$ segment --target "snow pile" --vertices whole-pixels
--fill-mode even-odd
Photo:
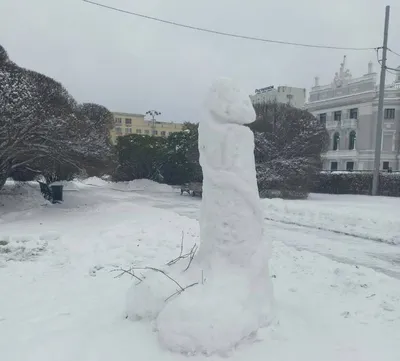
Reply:
[[[38,183],[34,182],[20,183],[9,180],[0,191],[0,224],[15,217],[21,216],[19,212],[24,211],[28,213],[33,209],[37,208],[43,205],[50,205],[42,196]]]
[[[174,189],[170,186],[165,184],[161,184],[150,180],[144,179],[139,179],[131,181],[127,182],[112,183],[111,187],[114,189],[124,190],[131,191],[137,191],[158,192],[170,192]]]
[[[38,239],[29,235],[11,236],[0,235],[0,263],[2,260],[7,262],[11,261],[28,261],[34,259],[45,251],[47,247],[47,240],[42,238]]]
[[[197,254],[193,251],[188,266],[185,258],[180,259],[170,267],[145,276],[128,293],[128,316],[132,319],[146,319],[155,320],[161,343],[172,351],[188,354],[224,354],[255,334],[259,328],[272,322],[272,289],[268,269],[269,247],[263,235],[263,219],[258,193],[255,169],[253,133],[245,125],[255,120],[255,112],[247,94],[239,89],[229,79],[220,79],[214,83],[207,100],[208,116],[203,119],[199,127],[199,141],[200,161],[203,171],[203,196],[200,223],[201,245]],[[173,297],[177,285],[178,293],[179,297]],[[178,280],[174,285],[170,278]]]
[[[103,179],[96,177],[92,177],[82,180],[75,180],[72,182],[75,186],[80,187],[87,185],[87,186],[106,187],[116,190],[123,191],[135,191],[158,192],[156,193],[165,192],[169,192],[173,191],[173,187],[165,184],[161,184],[147,179],[141,179],[124,182],[115,182],[107,181]]]
[[[110,183],[98,177],[91,177],[84,179],[81,181],[77,180],[74,182],[78,183],[80,182],[84,184],[84,185],[88,185],[101,187],[108,186]]]
[[[346,195],[341,196],[335,195],[323,195],[311,194],[307,200],[298,200],[264,199],[262,201],[265,213],[265,217],[270,220],[309,227],[328,230],[391,244],[400,244],[400,199],[395,198]],[[392,209],[388,213],[387,209]]]

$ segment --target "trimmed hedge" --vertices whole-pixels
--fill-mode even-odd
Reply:
[[[259,193],[261,199],[267,198],[271,199],[274,198],[278,198],[294,200],[303,199],[307,199],[308,195],[308,192],[304,191],[277,190],[271,189],[267,189],[263,190],[260,190]]]
[[[313,192],[317,193],[340,194],[362,194],[367,195],[372,193],[372,186],[373,172],[321,172],[314,184]],[[379,195],[387,196],[400,197],[400,173],[381,173],[379,181],[379,190],[378,188]]]

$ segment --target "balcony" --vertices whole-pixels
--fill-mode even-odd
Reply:
[[[352,150],[345,149],[341,150],[330,150],[325,153],[321,154],[324,159],[335,159],[350,158],[352,159],[357,157],[358,156],[358,152],[356,149]]]
[[[332,130],[339,129],[340,125],[341,122],[339,121],[331,120],[327,120],[326,123],[326,129],[328,130]]]
[[[344,129],[357,129],[358,125],[358,119],[343,119],[341,122],[341,128]]]

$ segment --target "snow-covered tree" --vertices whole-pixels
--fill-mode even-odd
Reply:
[[[296,191],[307,193],[316,174],[322,168],[321,154],[326,148],[329,141],[328,134],[324,126],[310,113],[304,110],[298,109],[286,104],[273,103],[255,104],[257,119],[250,127],[255,133],[255,155],[257,166],[258,181],[260,190],[271,189],[279,190],[284,193],[288,191]]]
[[[94,106],[79,106],[63,86],[58,82],[42,74],[21,68],[9,59],[4,48],[0,47],[0,187],[4,184],[5,180],[12,172],[22,168],[28,168],[33,171],[53,170],[65,164],[79,171],[84,168],[86,159],[103,159],[111,153],[111,145],[105,134],[105,127],[97,127],[93,120],[105,123],[110,118],[92,117]],[[101,107],[97,106],[97,113],[105,110]]]
[[[86,154],[78,154],[79,157],[83,156],[82,165],[86,172],[90,176],[100,176],[106,173],[110,174],[115,168],[116,155],[111,142],[110,131],[114,124],[113,115],[106,107],[92,103],[84,103],[79,105],[77,111],[80,125],[80,129],[83,129],[83,133],[78,133],[85,136],[80,140],[84,143],[90,143],[90,148],[83,151]]]
[[[105,142],[110,142],[110,131],[114,126],[112,113],[105,107],[97,104],[91,103],[84,103],[79,105],[77,111],[81,116],[85,117],[89,120],[89,124],[90,128],[97,132],[97,133],[103,137]]]
[[[52,149],[53,141],[59,134],[60,129],[64,129],[62,123],[73,111],[72,99],[65,97],[67,93],[60,84],[45,76],[19,67],[8,59],[3,48],[0,53],[3,53],[0,71],[0,186],[13,169],[33,162],[51,151],[53,155],[57,156],[57,149]]]

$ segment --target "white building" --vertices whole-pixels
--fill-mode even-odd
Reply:
[[[305,107],[325,124],[330,136],[329,150],[323,156],[324,161],[323,168],[327,170],[373,170],[375,145],[379,88],[376,84],[377,75],[373,70],[371,61],[368,65],[368,72],[361,77],[353,78],[349,70],[345,68],[345,56],[339,72],[336,73],[332,83],[327,85],[319,85],[319,78],[315,77],[315,84],[309,95],[309,100]],[[400,67],[394,83],[385,87],[384,112],[382,143],[381,169],[400,170],[399,142],[400,120]]]
[[[255,94],[250,96],[253,103],[254,104],[269,102],[286,103],[298,108],[302,108],[304,106],[306,99],[306,89],[302,88],[291,87],[285,86],[279,86],[276,89],[273,85],[265,88],[255,90]]]

